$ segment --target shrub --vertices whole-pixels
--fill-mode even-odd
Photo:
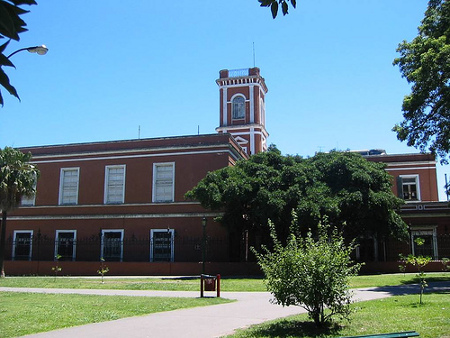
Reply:
[[[305,238],[296,235],[292,225],[287,243],[284,247],[277,238],[273,224],[270,221],[271,235],[274,242],[274,248],[272,252],[263,246],[263,253],[259,253],[252,249],[256,256],[259,264],[265,275],[265,282],[268,290],[273,294],[275,303],[285,306],[296,305],[306,309],[310,318],[319,326],[331,321],[333,316],[337,315],[348,320],[351,313],[351,295],[348,285],[350,277],[356,275],[361,265],[352,263],[350,256],[355,247],[354,242],[346,246],[342,235],[336,229],[332,230],[328,225],[319,225],[316,238],[310,231]],[[295,216],[292,224],[296,224]]]

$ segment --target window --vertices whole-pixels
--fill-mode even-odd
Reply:
[[[242,96],[236,96],[236,97],[232,99],[232,118],[235,119],[243,119],[245,116],[245,98]]]
[[[414,227],[411,231],[411,236],[412,254],[417,256],[421,255],[422,256],[428,256],[433,258],[431,259],[437,259],[438,257],[437,234],[435,226],[429,226],[427,227]],[[423,240],[423,244],[419,245],[416,241],[417,237]]]
[[[151,238],[150,245],[150,262],[174,262],[174,245],[173,247],[174,239],[174,229],[152,229],[150,233]]]
[[[123,257],[123,238],[124,230],[102,230],[101,253],[101,257],[106,261],[122,261]]]
[[[60,205],[69,204],[78,204],[78,196],[79,174],[79,168],[62,168],[60,176],[60,188],[59,203]]]
[[[109,204],[124,203],[125,185],[125,165],[120,165],[116,166],[105,166],[105,190],[104,203]]]
[[[35,204],[35,200],[36,194],[34,193],[32,194],[27,196],[25,195],[22,196],[21,201],[21,205],[24,206],[34,206]],[[34,182],[33,187],[34,191],[36,189],[37,181],[36,176]]]
[[[398,196],[406,201],[420,201],[419,176],[417,175],[403,175],[398,177],[397,183],[398,185]]]
[[[174,202],[174,185],[175,163],[155,163],[153,166],[153,202]]]
[[[56,230],[55,251],[55,257],[60,256],[59,259],[61,261],[74,261],[76,256],[76,230]]]
[[[31,260],[32,252],[32,247],[33,231],[29,230],[27,231],[14,231],[14,239],[12,253],[12,260]]]

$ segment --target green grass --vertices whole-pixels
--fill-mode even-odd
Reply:
[[[194,291],[200,290],[200,282],[198,278],[150,278],[107,278],[102,285],[100,277],[91,278],[53,277],[8,277],[4,279],[0,279],[0,286],[17,287],[52,288],[96,289],[150,290]],[[386,274],[362,276],[358,276],[351,279],[350,286],[352,288],[383,286],[417,283],[419,283],[415,273],[407,274]],[[221,291],[267,291],[262,278],[222,278],[221,283]],[[427,273],[427,282],[442,281],[450,281],[450,273]]]
[[[13,337],[91,323],[114,320],[121,318],[171,310],[225,303],[231,301],[221,298],[171,298],[149,297],[105,296],[79,295],[18,293],[0,292],[0,338]]]
[[[351,322],[345,322],[323,329],[317,329],[312,321],[305,315],[293,316],[257,325],[244,330],[238,330],[236,334],[228,337],[239,338],[264,338],[287,337],[319,338],[359,335],[405,331],[417,331],[422,338],[450,337],[450,293],[425,294],[423,306],[419,304],[418,295],[396,296],[378,300],[356,303],[352,306],[356,309]]]

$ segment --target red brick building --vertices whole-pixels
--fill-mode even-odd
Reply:
[[[213,219],[220,214],[202,208],[198,202],[185,200],[184,195],[210,171],[233,165],[239,160],[267,149],[267,132],[265,126],[265,98],[267,88],[258,68],[240,70],[222,70],[217,81],[220,94],[220,120],[217,134],[31,147],[20,149],[33,154],[33,161],[41,172],[33,198],[24,199],[21,207],[8,216],[6,266],[7,274],[50,274],[56,256],[63,266],[63,274],[95,274],[101,257],[107,261],[112,274],[148,275],[155,274],[200,274],[204,254],[208,262],[208,273],[219,272],[226,274],[250,274],[259,270],[253,263],[230,263],[230,249],[227,230]],[[410,226],[412,241],[419,236],[425,239],[425,246],[419,248],[414,245],[370,238],[361,240],[360,258],[367,261],[396,261],[399,252],[424,250],[436,259],[450,255],[448,244],[439,242],[448,234],[450,215],[448,203],[438,202],[435,158],[428,154],[389,155],[379,151],[367,151],[367,160],[384,162],[394,178],[394,191],[407,201],[401,214]]]

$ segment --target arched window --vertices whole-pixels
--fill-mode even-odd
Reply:
[[[241,96],[236,96],[238,97],[233,98],[232,103],[232,118],[235,119],[243,119],[245,116],[245,98]]]

